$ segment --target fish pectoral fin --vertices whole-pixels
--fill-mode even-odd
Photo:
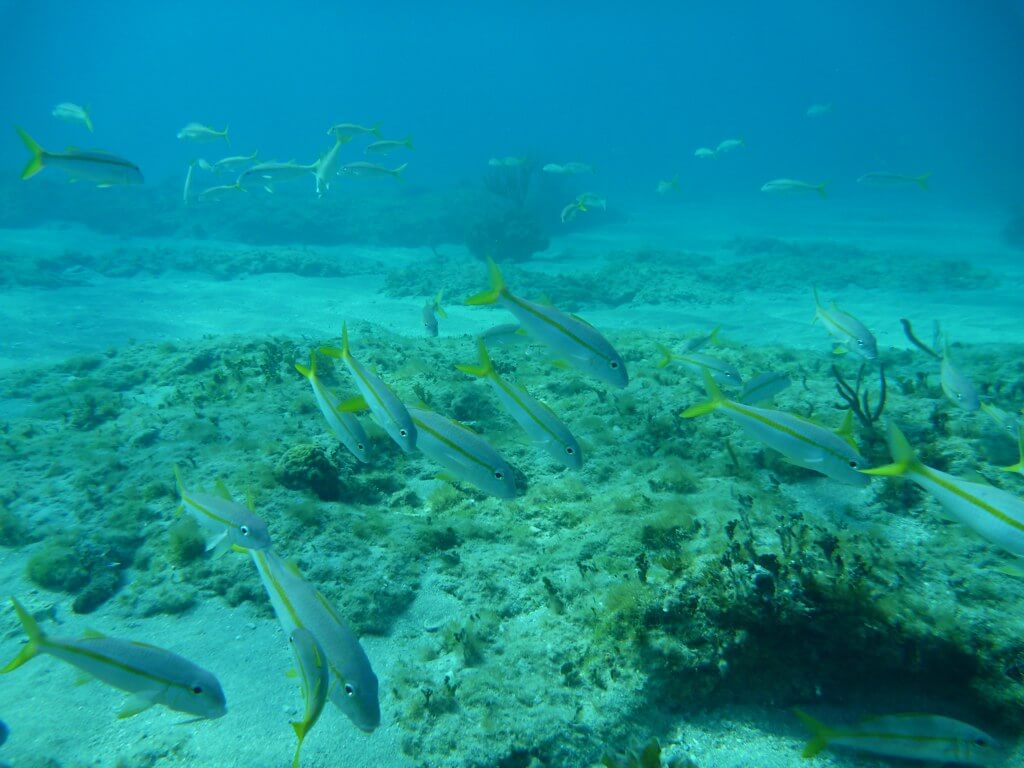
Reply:
[[[206,552],[211,553],[213,557],[218,558],[222,556],[231,550],[231,544],[225,529],[225,531],[209,540],[206,545]]]
[[[84,630],[82,637],[85,639],[105,639],[107,636],[100,632],[92,628],[88,628]]]
[[[837,344],[833,347],[832,354],[839,356],[847,354],[849,350],[848,351],[847,347],[841,344]]]
[[[128,700],[118,714],[118,719],[126,719],[134,716],[150,708],[156,703],[160,693],[158,690],[149,690],[147,691],[140,691]]]
[[[359,395],[340,402],[334,409],[340,413],[359,413],[369,410],[369,405],[363,396]]]

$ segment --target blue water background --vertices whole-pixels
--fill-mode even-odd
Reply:
[[[532,153],[545,162],[585,161],[599,169],[592,186],[610,198],[644,204],[657,180],[679,173],[693,201],[756,202],[762,182],[779,176],[830,182],[832,197],[876,195],[854,184],[860,174],[874,170],[933,174],[933,194],[918,203],[998,209],[1019,202],[1023,156],[1024,14],[1021,2],[926,0],[918,2],[528,3],[144,2],[87,2],[0,2],[0,126],[23,125],[45,148],[94,145],[137,161],[152,185],[182,179],[187,161],[202,154],[216,160],[221,148],[183,144],[174,135],[190,120],[232,129],[231,154],[259,150],[261,158],[310,162],[329,147],[326,128],[337,121],[383,122],[385,137],[416,139],[408,176],[415,184],[438,185],[479,178],[490,156]],[[53,106],[63,100],[89,104],[96,124],[95,137],[49,116]],[[12,128],[0,130],[0,170],[17,174],[27,156]],[[692,151],[730,137],[744,137],[747,150],[702,164]],[[808,105],[832,102],[834,112],[816,121],[803,116]]]

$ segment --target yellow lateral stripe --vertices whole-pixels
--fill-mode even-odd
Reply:
[[[919,464],[912,469],[954,495],[988,513],[1018,531],[1024,531],[1024,523],[1013,518],[979,498],[960,488],[941,477],[934,474],[929,467]]]
[[[323,399],[333,413],[337,416],[337,420],[344,430],[347,435],[353,439],[358,439],[344,419],[339,415],[337,406],[336,399],[332,393],[319,381],[318,377],[314,376],[311,380],[315,389],[317,394]]]
[[[256,558],[260,559],[261,570],[265,572],[274,590],[278,595],[296,626],[306,628],[300,620],[292,602],[278,580],[274,575],[268,565],[265,555],[261,552],[257,550],[250,550]]]
[[[562,441],[555,432],[548,428],[546,424],[535,416],[533,411],[523,402],[509,384],[502,379],[496,372],[492,371],[491,375],[493,379],[498,385],[540,428],[558,443]]]
[[[472,462],[486,469],[490,469],[489,465],[467,451],[456,443],[434,430],[418,419],[412,416],[414,425],[420,430],[425,431],[439,441],[453,449],[464,456]]]
[[[571,339],[576,343],[589,351],[598,357],[604,359],[609,359],[601,351],[588,344],[556,321],[535,310],[521,299],[512,295],[505,291],[504,296],[510,301],[518,306],[554,328]]]
[[[182,500],[186,505],[190,505],[199,513],[206,516],[219,523],[232,528],[235,524],[231,521],[215,514],[207,508],[182,492]]]
[[[386,406],[382,399],[363,374],[361,370],[361,365],[349,355],[346,361],[349,365],[350,371],[358,378],[365,388],[372,396],[382,410],[394,421],[394,417]]]
[[[850,330],[837,321],[834,316],[825,311],[821,313],[823,320],[833,325],[843,333],[852,338],[856,338],[856,335]]]
[[[189,685],[162,678],[109,657],[95,651],[91,651],[76,645],[68,645],[47,639],[41,645],[49,645],[68,653],[75,654],[106,665],[114,667],[123,671],[166,686],[171,686],[189,690]],[[155,646],[146,646],[152,648]]]
[[[724,400],[722,405],[727,408],[759,422],[763,425],[792,437],[802,442],[820,449],[833,456],[845,460],[846,457],[827,447],[781,424],[759,414],[748,410],[741,405],[729,400]]]

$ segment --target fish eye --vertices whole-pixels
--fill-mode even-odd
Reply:
[[[364,450],[365,450],[364,445],[361,443],[357,443],[357,449],[361,451]]]
[[[565,452],[570,456],[575,454],[575,449],[571,446],[566,446],[565,448]]]
[[[863,347],[864,345],[864,341],[861,339],[857,339],[857,345]]]
[[[250,530],[248,526],[243,524],[239,528],[240,533],[244,536],[248,536],[250,534]]]
[[[499,480],[501,480],[504,478],[504,474],[500,471],[495,471],[494,473],[494,477]]]
[[[618,369],[619,365],[617,361],[613,360],[609,362],[610,366],[613,370]]]
[[[403,429],[400,429],[399,433],[401,437],[406,437],[408,433],[407,434],[407,430]]]
[[[198,685],[191,687],[191,691],[195,694],[200,694],[203,692],[203,688]]]
[[[850,459],[848,463],[851,468],[856,469],[858,468],[859,464],[857,460],[853,459]]]
[[[975,746],[984,747],[988,746],[988,742],[982,737],[977,737],[974,741]]]
[[[351,696],[355,695],[355,690],[351,684],[346,683],[344,687],[344,691],[346,695]]]

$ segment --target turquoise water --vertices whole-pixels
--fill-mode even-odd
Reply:
[[[1024,9],[1019,3],[816,3],[547,7],[270,5],[0,4],[0,90],[8,130],[0,139],[0,538],[0,766],[342,766],[447,767],[887,765],[902,757],[987,765],[1019,761],[1024,712],[1021,436],[1024,203],[1020,191]],[[795,710],[842,730],[816,735]],[[917,713],[865,726],[863,717]]]

